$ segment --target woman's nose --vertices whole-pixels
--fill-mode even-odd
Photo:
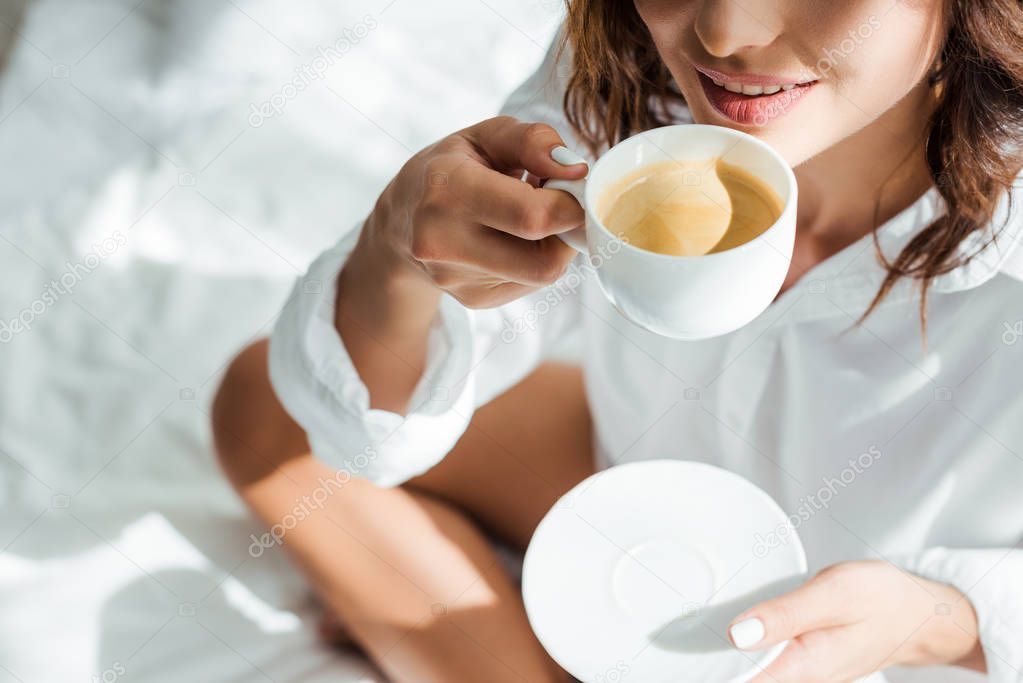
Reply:
[[[760,47],[770,44],[781,31],[782,20],[776,8],[777,2],[769,0],[703,0],[698,10],[695,26],[696,32],[704,47],[710,55],[721,58],[737,53],[745,48]]]

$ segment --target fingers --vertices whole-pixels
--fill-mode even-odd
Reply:
[[[520,122],[508,116],[490,119],[467,129],[463,133],[498,171],[510,169],[523,169],[541,178],[579,179],[585,176],[588,169],[585,159],[567,147],[555,129],[546,124]]]
[[[849,598],[829,580],[827,572],[818,575],[792,592],[761,603],[736,618],[729,629],[729,635],[737,648],[757,650],[766,648],[809,632],[848,623],[850,619]]]
[[[800,671],[807,655],[806,648],[798,641],[792,641],[785,648],[779,656],[759,673],[751,679],[750,683],[786,683],[796,680],[791,677]]]
[[[431,268],[431,275],[439,282],[449,282],[447,286],[441,287],[468,309],[484,309],[500,306],[520,298],[536,290],[536,287],[505,281],[477,273],[468,272],[462,267],[457,265],[437,264]]]
[[[410,250],[412,258],[432,274],[434,264],[457,265],[463,269],[505,278],[510,281],[535,287],[549,284],[557,279],[577,253],[555,236],[537,238],[545,229],[533,228],[534,239],[523,239],[458,216],[441,202],[419,205],[414,214],[415,227],[411,239]],[[453,277],[445,279],[438,275],[434,275],[435,282],[443,289],[449,289],[457,280]],[[522,184],[528,191],[536,191]]]
[[[452,268],[432,268],[435,279],[441,287],[447,289],[460,278],[467,278],[467,272],[477,275],[474,279],[489,276],[534,288],[548,285],[556,281],[563,273],[577,253],[555,236],[535,241],[525,241],[485,227],[481,227],[455,243],[451,243],[444,254],[431,259],[425,259],[428,269],[432,265],[454,266],[458,272],[452,272]]]
[[[578,253],[556,236],[534,241],[527,241],[484,228],[477,239],[466,241],[463,256],[464,264],[501,275],[511,281],[534,287],[548,286],[558,280]]]
[[[504,283],[497,283],[487,288],[471,288],[467,287],[456,289],[450,293],[467,308],[482,309],[498,307],[523,297],[536,289],[515,283],[506,282]]]
[[[861,640],[851,640],[836,633],[844,628],[812,632],[789,642],[779,656],[753,678],[749,683],[850,683],[866,679],[873,671],[880,670],[866,653]],[[871,635],[863,633],[852,638],[868,639]]]
[[[779,656],[750,681],[750,683],[809,683],[818,679],[811,676],[811,669],[817,668],[813,664],[813,653],[800,641],[796,640],[789,643]]]
[[[456,172],[453,185],[460,201],[474,222],[491,227],[527,240],[538,240],[553,234],[570,230],[583,224],[585,220],[584,211],[577,201],[565,192],[534,187],[527,183],[504,175],[476,164],[463,164]]]
[[[539,187],[541,178],[580,179],[589,171],[585,161],[564,147],[561,137],[550,125],[521,123],[510,117],[501,117],[473,126],[443,140],[412,159],[408,166],[416,185],[394,185],[412,196],[405,213],[407,254],[442,288],[471,308],[488,307],[502,304],[558,279],[577,253],[555,236],[585,224],[585,212],[570,194]],[[524,171],[532,182],[522,180]]]

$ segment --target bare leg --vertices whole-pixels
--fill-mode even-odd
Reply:
[[[323,510],[311,515],[287,532],[284,544],[324,600],[388,677],[395,683],[445,681],[558,681],[567,679],[541,649],[528,626],[518,591],[505,574],[475,520],[521,547],[554,499],[590,472],[589,425],[578,372],[560,365],[542,370],[476,413],[469,431],[443,463],[405,488],[382,489],[355,478],[328,498]],[[247,348],[232,364],[214,404],[214,434],[223,467],[246,502],[269,527],[291,511],[297,499],[314,491],[334,471],[311,456],[302,430],[286,415],[271,391],[266,372],[266,342]]]
[[[584,393],[580,368],[571,365],[548,363],[508,391],[477,411],[464,435],[445,459],[424,475],[409,482],[408,488],[433,494],[456,505],[472,516],[489,532],[515,548],[524,551],[538,523],[558,498],[593,471],[590,416]]]

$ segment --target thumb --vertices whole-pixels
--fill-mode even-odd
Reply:
[[[729,629],[729,635],[736,648],[758,650],[772,646],[811,631],[841,625],[850,621],[848,604],[841,594],[825,584],[818,575],[795,590],[773,599],[760,603],[734,619]]]
[[[585,177],[588,167],[586,159],[566,146],[560,134],[551,126],[541,123],[525,123],[511,117],[503,116],[484,121],[463,131],[464,135],[491,164],[498,171],[524,170],[540,178],[578,179]]]

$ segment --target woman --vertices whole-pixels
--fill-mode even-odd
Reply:
[[[532,638],[516,587],[501,567],[485,533],[520,549],[555,498],[593,470],[621,462],[668,457],[706,461],[739,473],[769,492],[793,516],[815,574],[801,589],[738,614],[728,635],[737,647],[757,649],[791,639],[791,644],[756,681],[848,681],[894,665],[896,680],[951,680],[969,668],[1004,682],[1023,676],[1023,505],[1023,426],[1019,386],[1023,323],[1023,257],[1018,186],[1023,98],[1023,10],[1018,0],[856,0],[852,2],[697,0],[576,0],[570,4],[564,51],[555,45],[539,72],[514,94],[501,117],[462,130],[415,155],[387,187],[362,227],[314,262],[307,279],[337,286],[296,288],[268,345],[256,343],[235,360],[218,395],[214,418],[220,459],[244,498],[295,558],[345,629],[394,681],[567,680]],[[676,342],[639,330],[617,315],[556,235],[582,223],[581,208],[565,193],[540,188],[536,178],[582,178],[590,159],[623,137],[654,126],[689,121],[735,127],[769,142],[794,166],[800,188],[795,252],[784,288],[770,308],[742,331],[702,342]],[[565,333],[581,328],[586,387],[571,367],[540,363]],[[773,99],[769,116],[750,117],[744,103],[721,106],[726,91]],[[298,516],[297,501],[311,495],[317,509]]]

